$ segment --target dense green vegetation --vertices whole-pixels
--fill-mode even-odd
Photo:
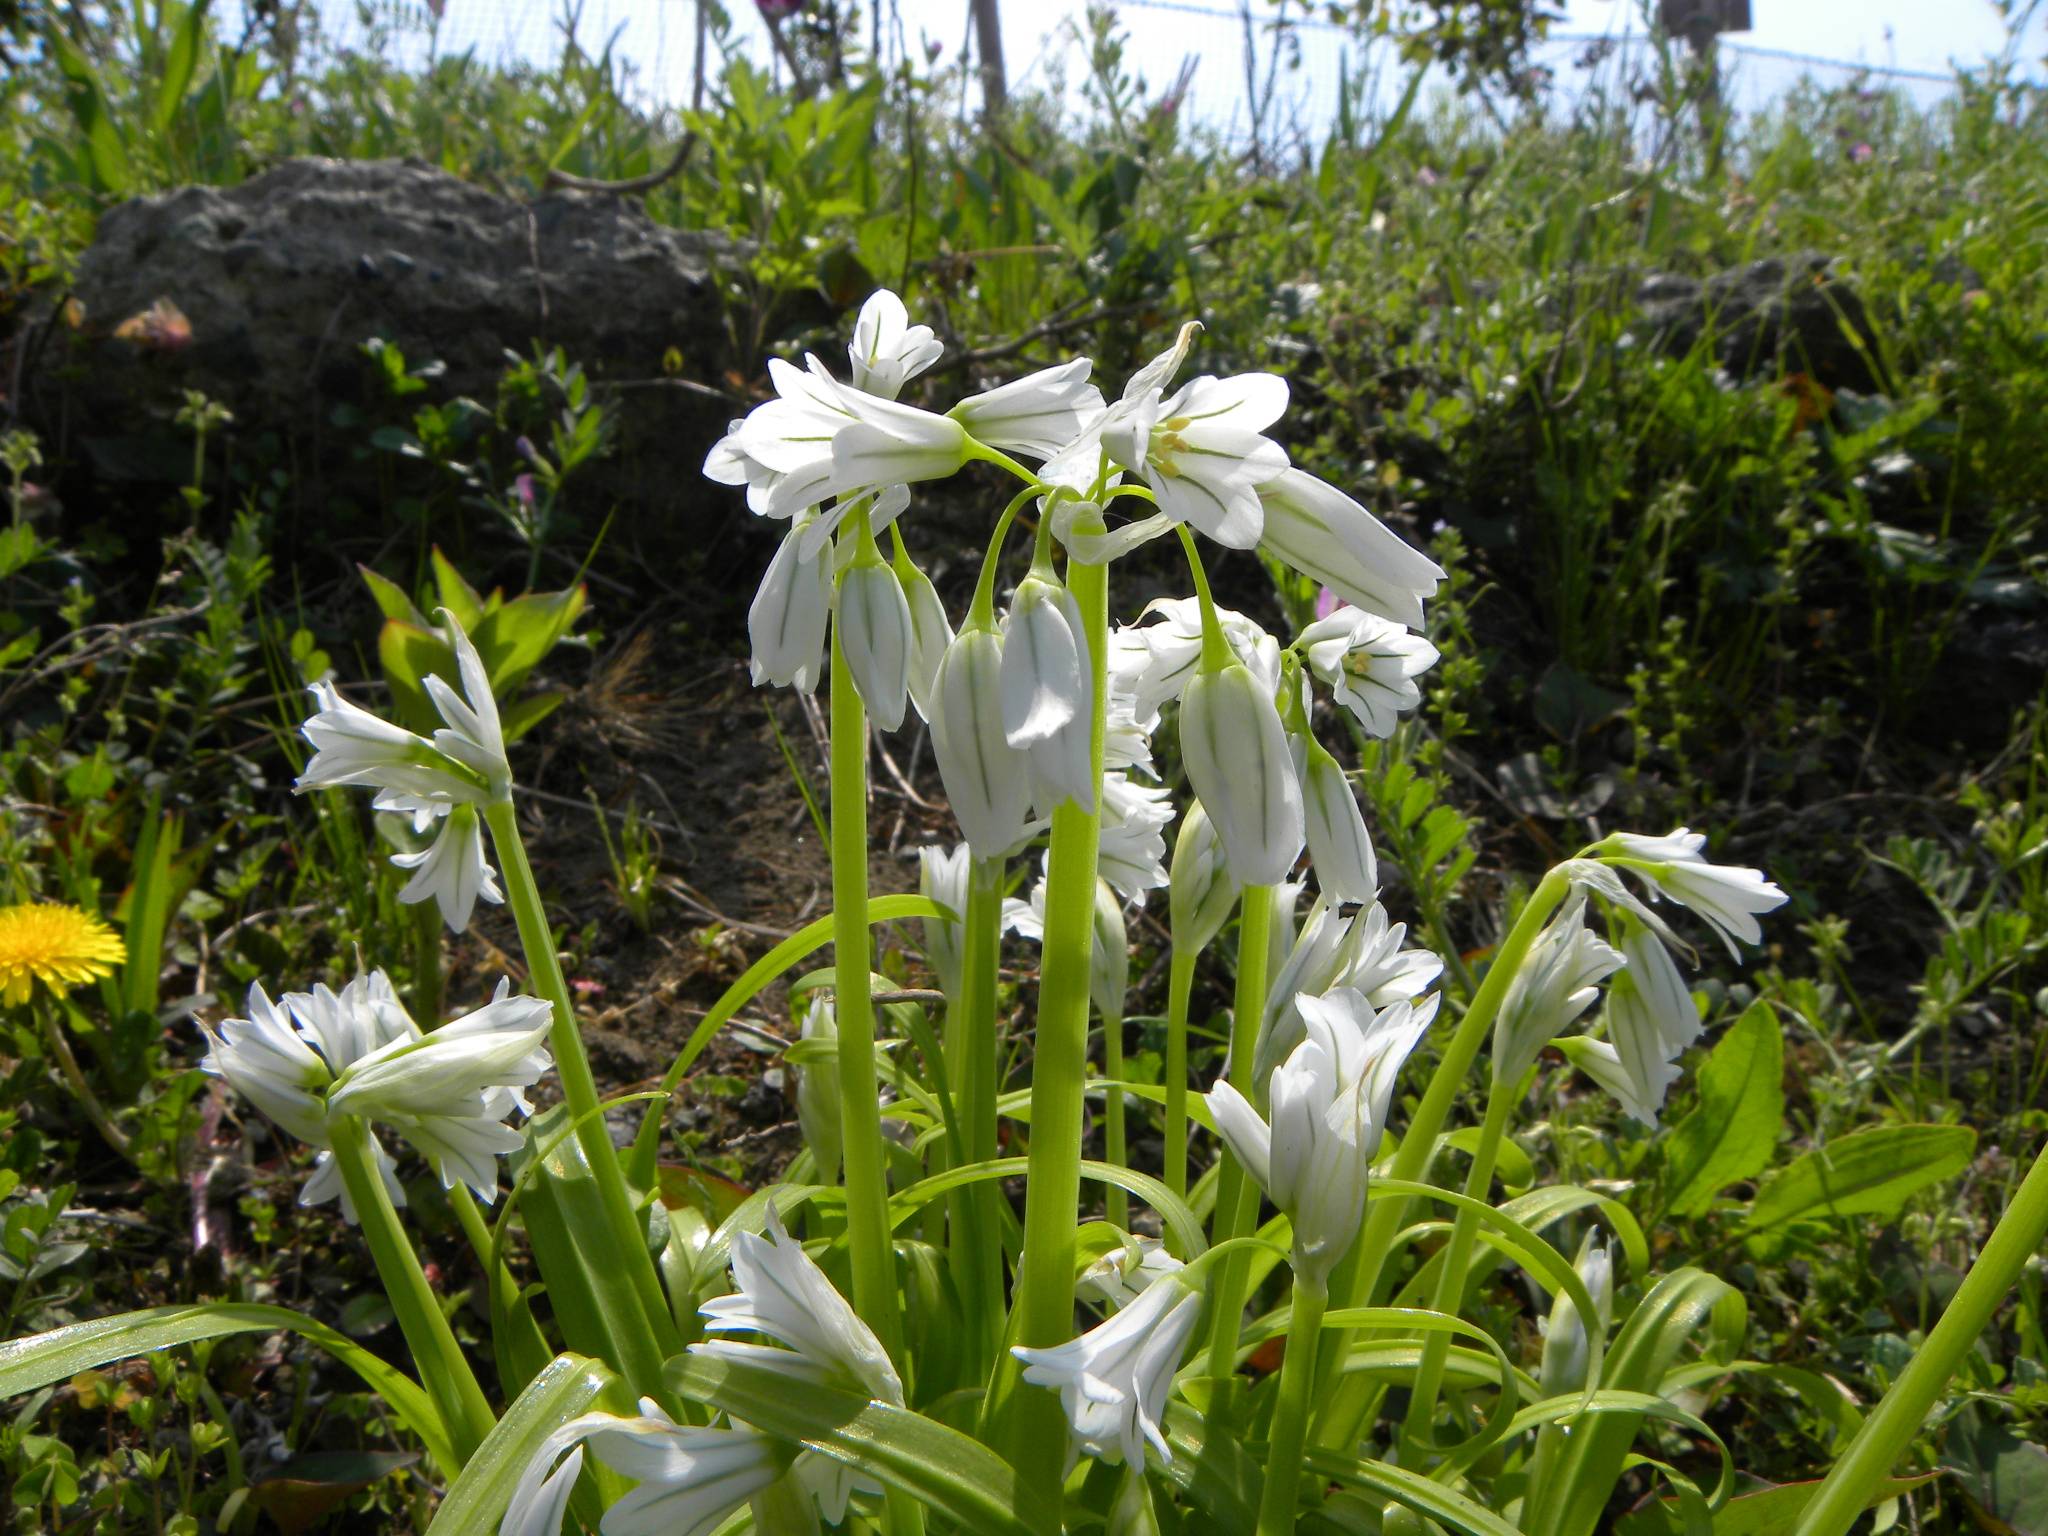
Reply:
[[[641,178],[689,144],[680,172],[643,193],[652,219],[736,242],[719,284],[724,334],[675,337],[674,376],[751,404],[764,356],[820,348],[878,283],[897,287],[979,379],[1087,353],[1117,380],[1199,317],[1208,369],[1286,373],[1296,461],[1350,490],[1450,570],[1425,711],[1359,758],[1389,900],[1446,956],[1453,1007],[1467,999],[1535,872],[1606,830],[1691,825],[1793,893],[1741,986],[1716,987],[1708,1037],[1657,1132],[1627,1128],[1555,1058],[1504,1177],[1535,1164],[1627,1203],[1662,1257],[1710,1266],[1749,1299],[1743,1354],[1781,1368],[1774,1385],[1698,1401],[1745,1475],[1774,1483],[1807,1478],[1910,1355],[2048,1135],[2048,560],[2040,423],[2048,409],[2048,101],[2012,74],[1970,76],[1932,113],[1875,90],[1801,90],[1753,121],[1704,121],[1679,69],[1515,107],[1504,128],[1459,97],[1355,95],[1325,143],[1264,164],[1221,151],[1145,83],[1102,16],[1076,100],[1019,99],[1000,123],[962,120],[956,76],[878,70],[848,41],[795,29],[801,87],[731,59],[695,111],[654,110],[573,40],[547,69],[447,56],[421,72],[324,50],[294,6],[230,38],[199,8],[166,1],[133,19],[24,6],[0,93],[0,903],[60,899],[105,914],[123,933],[125,964],[103,986],[0,1011],[0,1337],[157,1300],[290,1300],[387,1353],[391,1320],[332,1211],[297,1212],[279,1145],[208,1089],[191,1011],[219,1013],[254,979],[341,980],[360,954],[416,987],[502,968],[506,917],[451,945],[357,866],[372,825],[359,800],[291,796],[302,685],[329,672],[413,686],[374,626],[423,593],[541,592],[504,625],[535,768],[585,849],[549,865],[594,1014],[668,987],[682,951],[695,997],[800,922],[798,897],[723,908],[692,859],[692,771],[622,769],[675,694],[744,654],[743,604],[766,554],[724,498],[681,527],[602,498],[616,441],[598,359],[551,354],[516,336],[495,399],[465,404],[438,390],[431,359],[366,354],[360,395],[330,423],[367,470],[329,506],[293,480],[289,454],[202,399],[154,425],[192,467],[181,487],[111,477],[32,411],[23,378],[60,362],[65,314],[70,275],[110,206],[189,182],[236,184],[292,156],[417,157],[487,187],[536,195],[549,176]],[[260,1334],[82,1377],[0,1414],[0,1504],[17,1530],[247,1530],[324,1516],[424,1527],[432,1497],[409,1440],[348,1377]],[[1905,1530],[2048,1529],[2048,1329],[2038,1260],[1915,1446]],[[678,1195],[718,1199],[768,1166],[737,1111],[766,1059],[738,1051],[695,1079]],[[1950,1128],[1830,1210],[1815,1153],[1874,1124]],[[801,712],[718,700],[765,748],[795,838],[818,773]],[[1239,554],[1214,566],[1232,602],[1298,621],[1316,592]],[[457,1286],[485,1287],[431,1178],[412,1206]],[[1473,1312],[1502,1340],[1534,1334],[1525,1296],[1496,1274]],[[1663,1530],[1644,1477],[1611,1508],[1616,1530]],[[1664,1458],[1697,1466],[1702,1446],[1679,1427],[1649,1433]],[[942,825],[911,789],[909,847]],[[1160,1071],[1156,1034],[1139,1029],[1132,1073]],[[1133,924],[1135,977],[1157,959],[1158,935]],[[291,1479],[261,1481],[271,1450],[300,1457]],[[961,535],[956,587],[970,580],[980,529]],[[388,578],[366,594],[348,560]]]

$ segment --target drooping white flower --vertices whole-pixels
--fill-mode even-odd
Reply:
[[[956,914],[954,919],[921,917],[925,957],[948,997],[959,997],[963,973],[964,922],[970,889],[972,853],[964,841],[948,850],[935,845],[919,848],[919,893]]]
[[[1112,633],[1109,665],[1112,675],[1112,699],[1120,692],[1130,695],[1136,722],[1148,732],[1156,728],[1162,705],[1180,699],[1201,668],[1203,633],[1199,599],[1156,599],[1147,605],[1138,624],[1117,627]],[[1219,626],[1233,653],[1267,684],[1269,694],[1277,692],[1281,653],[1277,640],[1246,615],[1220,606],[1215,611]]]
[[[474,805],[423,800],[386,790],[372,802],[375,809],[410,814],[416,834],[436,827],[432,841],[420,851],[390,855],[390,864],[412,875],[398,897],[407,904],[433,900],[449,930],[459,933],[467,930],[478,898],[497,905],[505,899],[485,854],[481,820]]]
[[[1088,381],[1093,365],[1088,358],[1078,358],[1044,369],[962,400],[947,413],[983,444],[1043,460],[1052,458],[1099,420],[1105,406],[1100,391]]]
[[[1612,1095],[1626,1112],[1641,1123],[1655,1128],[1670,1086],[1682,1075],[1676,1060],[1698,1039],[1703,1027],[1690,992],[1664,944],[1641,924],[1623,917],[1622,951],[1627,963],[1608,983],[1606,1014],[1609,1035],[1606,1041],[1579,1040],[1571,1054],[1574,1062]]]
[[[1304,627],[1297,642],[1314,674],[1331,688],[1336,701],[1351,711],[1368,734],[1385,738],[1394,731],[1400,712],[1420,706],[1421,692],[1415,680],[1438,660],[1439,653],[1430,641],[1359,607],[1345,607]]]
[[[1682,827],[1662,838],[1616,832],[1601,845],[1603,859],[1635,874],[1659,894],[1698,913],[1718,930],[1732,955],[1740,958],[1736,940],[1761,944],[1762,932],[1756,917],[1786,902],[1787,894],[1754,868],[1713,864],[1704,858],[1705,836]]]
[[[460,690],[435,674],[425,678],[424,687],[444,723],[429,741],[348,702],[326,681],[311,686],[318,708],[301,728],[316,750],[294,784],[298,791],[340,786],[368,786],[424,801],[481,805],[508,794],[511,778],[498,710],[483,663],[466,633],[446,610],[441,610],[442,634],[456,655]]]
[[[765,1236],[743,1231],[733,1237],[731,1265],[737,1292],[705,1302],[699,1309],[710,1332],[752,1331],[789,1345],[786,1350],[719,1340],[691,1346],[692,1351],[748,1360],[803,1381],[829,1383],[898,1407],[904,1404],[902,1383],[878,1339],[796,1241],[787,1234],[771,1204]]]
[[[1542,1321],[1543,1344],[1539,1381],[1544,1396],[1553,1397],[1581,1391],[1585,1387],[1591,1352],[1587,1324],[1568,1291],[1558,1290],[1549,1316]],[[1603,1339],[1611,1322],[1614,1282],[1612,1253],[1606,1244],[1596,1244],[1589,1233],[1577,1254],[1574,1267],[1597,1309],[1595,1323]]]
[[[820,487],[826,494],[854,499],[887,486],[947,478],[966,464],[971,440],[959,423],[951,418],[895,402],[856,396],[860,403],[850,414],[855,418],[833,436],[831,472]]]
[[[861,307],[848,348],[853,387],[866,393],[894,401],[905,383],[935,364],[945,351],[930,326],[910,324],[906,306],[894,292],[879,288]]]
[[[750,672],[754,685],[792,686],[802,693],[814,692],[825,670],[825,649],[833,596],[831,546],[821,543],[806,554],[806,523],[800,521],[778,546],[749,610],[748,625],[751,648]]]
[[[638,1418],[597,1412],[573,1419],[550,1434],[528,1462],[512,1494],[499,1536],[556,1536],[581,1469],[585,1443],[607,1467],[639,1484],[605,1512],[601,1525],[603,1536],[709,1536],[736,1510],[783,1475],[793,1456],[792,1448],[750,1429],[678,1426],[655,1401],[643,1397]]]
[[[913,636],[909,601],[894,571],[879,559],[863,560],[857,556],[841,577],[837,594],[841,649],[855,688],[875,725],[883,731],[895,730],[902,722],[908,697]]]
[[[1264,512],[1261,540],[1267,550],[1283,563],[1328,588],[1349,603],[1417,631],[1424,623],[1423,600],[1433,595],[1446,573],[1433,561],[1404,542],[1360,504],[1336,488],[1302,470],[1290,468],[1257,488]]]
[[[950,804],[974,856],[986,858],[1003,856],[1030,835],[1033,782],[1029,757],[1009,744],[1003,718],[1001,680],[1004,646],[995,631],[971,627],[956,637],[939,668],[932,726],[933,751]]]
[[[1123,1232],[1121,1241],[1112,1246],[1076,1277],[1076,1292],[1083,1297],[1119,1310],[1128,1305],[1154,1283],[1185,1268],[1183,1262],[1169,1253],[1161,1239]]]
[[[796,1105],[801,1132],[817,1166],[817,1178],[828,1183],[836,1180],[843,1150],[841,1105],[835,1071],[825,1062],[796,1068]],[[836,1011],[830,998],[815,995],[806,1007],[800,1028],[800,1039],[807,1041],[837,1041]]]
[[[1374,1008],[1383,1008],[1396,1001],[1419,997],[1443,971],[1443,959],[1432,950],[1404,947],[1408,925],[1392,923],[1383,905],[1376,901],[1353,917],[1346,965],[1338,984],[1361,993]]]
[[[1021,750],[1045,741],[1078,715],[1086,716],[1092,708],[1085,661],[1084,630],[1072,594],[1048,575],[1035,571],[1020,582],[1002,625],[1003,653],[1001,676],[1002,710],[1008,744]]]
[[[1220,835],[1234,877],[1245,885],[1271,885],[1284,878],[1305,844],[1302,792],[1271,690],[1242,663],[1235,660],[1215,672],[1204,671],[1188,684],[1180,707],[1180,743],[1190,781]]]
[[[1378,892],[1376,855],[1355,793],[1339,762],[1312,737],[1298,734],[1292,738],[1293,754],[1301,783],[1307,844],[1319,887],[1334,900],[1357,903],[1373,902]]]
[[[1148,891],[1168,886],[1169,876],[1165,863],[1164,828],[1172,821],[1171,792],[1163,786],[1139,785],[1122,772],[1109,771],[1104,774],[1101,787],[1102,811],[1098,853],[1098,874],[1129,901],[1142,901]]]
[[[341,1197],[345,1216],[354,1221],[354,1208],[329,1148],[328,1117],[352,1114],[393,1129],[428,1158],[447,1188],[460,1178],[488,1202],[496,1193],[496,1156],[521,1144],[504,1120],[529,1108],[523,1092],[551,1063],[543,1044],[552,1015],[545,1000],[512,995],[503,981],[489,1005],[424,1036],[404,1008],[383,971],[356,976],[339,994],[321,984],[273,1004],[258,985],[249,993],[249,1018],[200,1025],[212,1045],[203,1067],[224,1079],[297,1139],[324,1150],[301,1195],[302,1205]],[[372,1151],[397,1204],[404,1204],[389,1158],[371,1132]]]
[[[905,556],[900,557],[894,567],[905,596],[912,626],[907,685],[912,704],[927,723],[933,718],[938,670],[955,635],[948,614],[930,578]]]
[[[1168,396],[1163,393],[1193,339],[1185,326],[1175,345],[1132,378],[1121,400],[1107,409],[1096,434],[1113,462],[1144,480],[1156,496],[1161,512],[1173,521],[1190,524],[1225,546],[1249,550],[1258,543],[1264,520],[1258,489],[1288,469],[1286,451],[1262,434],[1287,408],[1287,381],[1269,373],[1198,377]]]
[[[1240,886],[1231,876],[1219,836],[1198,799],[1187,807],[1176,842],[1170,874],[1170,928],[1173,946],[1179,952],[1191,954],[1206,948],[1223,928],[1236,903]]]
[[[1151,727],[1140,721],[1136,695],[1122,685],[1123,680],[1112,672],[1107,677],[1107,697],[1105,707],[1103,763],[1105,771],[1137,771],[1156,779],[1158,775],[1151,750]],[[1151,724],[1156,727],[1156,713]]]
[[[1586,899],[1583,891],[1575,891],[1530,946],[1512,982],[1495,1023],[1493,1069],[1496,1080],[1512,1083],[1534,1062],[1546,1039],[1561,1033],[1599,997],[1600,983],[1623,965],[1623,955],[1592,932],[1586,925]]]
[[[1429,950],[1403,948],[1406,924],[1391,924],[1383,906],[1377,902],[1346,916],[1324,897],[1318,897],[1291,943],[1272,966],[1265,1014],[1255,1049],[1253,1079],[1262,1080],[1296,1048],[1305,1035],[1299,998],[1355,990],[1375,1010],[1419,997],[1442,971],[1442,960]],[[1284,926],[1275,921],[1276,934]]]
[[[552,1062],[543,1045],[552,1023],[552,1006],[544,999],[511,994],[508,981],[501,981],[491,1003],[422,1037],[394,1039],[341,1071],[328,1095],[329,1112],[355,1114],[390,1126],[427,1157],[445,1188],[462,1181],[487,1203],[496,1196],[498,1156],[519,1148],[523,1138],[506,1122],[514,1112],[531,1113],[523,1090],[538,1081]]]
[[[1176,1368],[1201,1316],[1202,1298],[1170,1275],[1153,1284],[1106,1321],[1066,1344],[1044,1348],[1013,1347],[1012,1354],[1025,1364],[1024,1381],[1059,1391],[1075,1448],[1110,1464],[1143,1465],[1145,1443],[1149,1441],[1165,1462],[1173,1458],[1160,1426]]]
[[[1397,1003],[1376,1013],[1356,991],[1340,990],[1319,998],[1302,995],[1295,1004],[1304,1021],[1304,1039],[1269,1078],[1270,1122],[1225,1080],[1206,1096],[1217,1130],[1248,1172],[1292,1221],[1294,1268],[1304,1278],[1324,1280],[1355,1238],[1362,1222],[1370,1164],[1378,1146],[1401,1067],[1435,1015],[1436,999]]]

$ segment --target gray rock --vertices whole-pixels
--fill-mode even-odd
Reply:
[[[628,199],[570,192],[550,193],[527,205],[417,162],[299,159],[231,188],[195,186],[127,202],[107,212],[76,276],[85,323],[48,348],[33,384],[36,415],[82,436],[101,472],[154,474],[153,460],[120,451],[141,430],[174,417],[186,389],[201,389],[236,412],[236,434],[268,429],[317,443],[335,402],[362,398],[361,342],[375,336],[397,343],[413,367],[435,359],[446,365],[433,398],[470,394],[488,403],[507,348],[525,354],[535,342],[558,344],[600,384],[633,386],[606,397],[620,419],[622,459],[636,440],[659,445],[670,482],[676,453],[700,452],[733,412],[716,392],[667,378],[663,356],[674,347],[697,378],[716,377],[725,354],[717,275],[731,248],[717,237],[660,226]],[[189,321],[190,340],[148,346],[117,338],[117,328],[165,300]]]
[[[1659,347],[1675,355],[1690,351],[1705,335],[1720,365],[1737,378],[1802,371],[1826,386],[1870,391],[1879,387],[1870,364],[1875,344],[1868,316],[1852,282],[1836,260],[1816,251],[1766,259],[1704,279],[1654,272],[1641,282],[1635,298]]]

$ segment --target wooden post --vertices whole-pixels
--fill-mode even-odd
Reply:
[[[1007,82],[1001,34],[998,0],[969,0],[975,35],[984,100],[984,114],[993,118],[1003,112],[1007,99]]]

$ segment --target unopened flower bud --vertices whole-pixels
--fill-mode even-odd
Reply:
[[[953,811],[976,858],[1004,855],[1028,834],[1032,784],[1027,755],[1009,745],[1004,728],[1001,691],[1003,642],[992,630],[970,629],[959,635],[948,649],[939,670],[932,727],[933,750]]]
[[[877,728],[891,731],[902,723],[909,684],[912,643],[912,616],[904,590],[891,568],[877,560],[856,561],[840,579],[839,600],[840,643],[854,684]]]
[[[1181,750],[1191,783],[1218,831],[1234,878],[1246,885],[1272,885],[1283,879],[1303,848],[1305,834],[1302,798],[1283,727],[1271,694],[1242,662],[1233,661],[1215,672],[1204,672],[1189,683],[1180,709]]]
[[[1170,889],[1170,919],[1173,948],[1191,955],[1207,947],[1221,930],[1237,900],[1239,886],[1232,877],[1216,830],[1200,800],[1191,802],[1183,818],[1172,859]]]
[[[1301,778],[1307,844],[1320,888],[1331,900],[1367,904],[1376,898],[1378,887],[1375,852],[1352,787],[1339,762],[1312,737],[1296,736],[1294,748]]]

